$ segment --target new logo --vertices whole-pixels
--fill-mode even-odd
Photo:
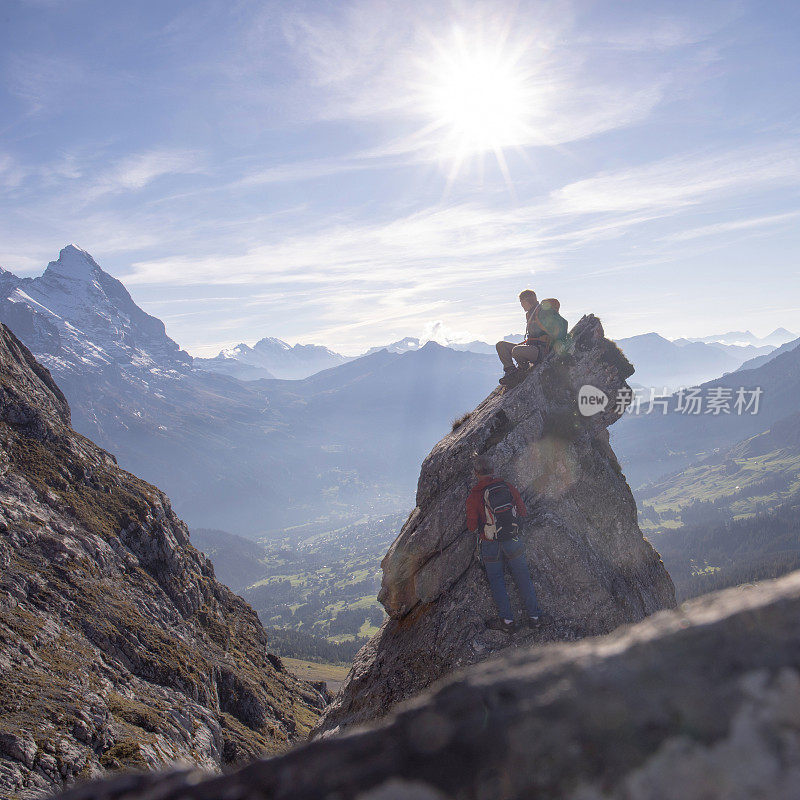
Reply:
[[[579,391],[578,398],[578,405],[580,413],[584,416],[592,416],[603,411],[609,402],[608,396],[601,390],[596,387],[587,384],[582,386]]]

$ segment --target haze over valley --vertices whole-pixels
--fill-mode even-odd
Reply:
[[[615,2],[608,0],[305,0],[169,0],[6,0],[0,20],[0,800],[522,800],[736,800],[800,798],[800,250],[800,4],[739,0]]]

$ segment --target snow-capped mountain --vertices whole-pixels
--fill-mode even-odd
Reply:
[[[376,346],[371,348],[364,353],[365,356],[372,355],[386,349],[389,353],[403,354],[401,353],[412,352],[421,349],[424,343],[418,337],[407,337],[389,344],[381,346]]]
[[[157,373],[184,372],[191,368],[192,358],[167,336],[163,322],[141,310],[134,302],[122,283],[102,270],[88,253],[73,245],[63,248],[57,260],[49,263],[42,276],[34,278],[20,278],[4,269],[0,274],[0,312],[4,321],[22,338],[45,366],[58,375],[66,369],[73,374],[77,372],[99,373],[113,366],[122,367],[131,374],[143,375]]]
[[[784,328],[780,327],[761,339],[748,330],[744,331],[734,331],[702,337],[687,338],[687,342],[718,343],[745,346],[749,345],[756,346],[768,346],[777,347],[796,338],[797,334],[790,332]]]
[[[402,339],[387,345],[370,348],[364,355],[370,355],[384,350],[399,354],[420,350],[429,340],[422,340],[416,337],[406,337]],[[455,342],[449,341],[445,343],[436,342],[442,346],[461,352],[470,352],[483,355],[496,355],[496,345],[478,340],[468,342]],[[524,336],[511,334],[503,338],[508,341],[521,342]]]
[[[280,339],[267,337],[260,340],[252,347],[244,343],[222,350],[216,357],[207,359],[197,358],[194,362],[197,368],[228,375],[243,380],[253,380],[265,378],[276,378],[290,380],[302,379],[322,370],[340,365],[352,360],[323,346],[297,344],[292,346]]]

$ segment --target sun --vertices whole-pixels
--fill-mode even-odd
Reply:
[[[452,162],[451,177],[455,175],[466,160],[493,152],[506,178],[510,180],[503,151],[509,148],[521,147],[531,140],[531,111],[535,102],[531,77],[523,67],[520,50],[513,50],[503,39],[488,46],[479,36],[468,37],[463,31],[457,31],[449,42],[436,44],[433,57],[426,65],[427,76],[422,101],[425,114],[431,120],[428,129],[438,143],[437,148],[442,159]]]

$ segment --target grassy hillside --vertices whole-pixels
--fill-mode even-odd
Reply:
[[[800,416],[794,415],[776,423],[768,430],[666,478],[639,489],[636,493],[641,529],[661,554],[675,584],[680,599],[741,583],[775,577],[800,567],[800,528],[798,524],[800,500]]]
[[[800,493],[796,493],[791,499],[769,511],[750,516],[685,526],[652,534],[648,537],[660,553],[676,587],[677,597],[681,600],[727,587],[777,577],[800,568]]]
[[[781,449],[742,458],[728,453],[719,458],[689,467],[682,472],[656,484],[642,489],[636,493],[639,506],[641,527],[646,534],[677,528],[683,525],[743,518],[766,512],[776,508],[800,490],[800,453]]]
[[[301,659],[285,657],[283,661],[286,667],[299,678],[312,682],[324,681],[331,693],[336,694],[350,669],[346,666],[306,661]]]

